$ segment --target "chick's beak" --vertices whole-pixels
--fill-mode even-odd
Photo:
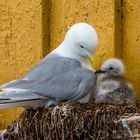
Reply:
[[[95,73],[96,74],[103,73],[103,74],[107,72],[107,71],[99,69],[100,70],[96,70]]]

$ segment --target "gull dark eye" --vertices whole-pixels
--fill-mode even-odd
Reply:
[[[84,48],[82,45],[79,47]]]

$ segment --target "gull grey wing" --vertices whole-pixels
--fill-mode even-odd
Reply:
[[[48,59],[46,58],[42,61],[36,66],[31,70],[21,79],[12,81],[8,83],[1,86],[0,85],[0,89],[11,88],[22,88],[29,87],[30,85],[30,83],[34,83],[38,81],[44,80],[48,81],[53,78],[59,75],[69,71],[74,70],[81,67],[81,66],[80,62],[74,59],[62,57],[49,57]],[[45,60],[47,61],[44,61]]]
[[[10,97],[12,101],[17,100],[34,99],[40,98],[45,99],[52,98],[58,101],[63,100],[76,100],[81,98],[87,95],[94,86],[96,81],[96,78],[94,72],[88,70],[82,69],[75,69],[77,70],[67,72],[57,76],[48,81],[46,80],[39,81],[34,83],[28,84],[28,86],[24,86],[24,91],[21,90],[23,89],[17,90],[19,89],[12,89],[18,92],[16,94],[12,91],[8,93],[7,93],[5,97]],[[13,94],[10,93],[13,92]],[[26,93],[27,91],[27,95]]]
[[[46,79],[50,79],[55,76],[59,74],[63,74],[61,73],[76,69],[77,68],[81,67],[81,66],[80,62],[75,59],[64,57],[60,57],[56,56],[54,57],[48,57],[48,60],[47,58],[42,62],[36,66],[22,78],[25,79],[29,79],[34,80],[39,79],[37,80],[41,79],[42,80],[48,78]]]
[[[32,87],[31,88],[30,90],[34,90],[35,91],[40,95],[45,97],[45,96],[54,98],[59,101],[60,100],[76,100],[81,98],[87,95],[94,86],[96,81],[96,77],[94,73],[95,72],[89,71],[91,70],[81,69],[75,69],[77,70],[70,71],[65,73],[61,75],[59,75],[55,77],[49,81],[48,82],[44,80],[45,81],[41,81]]]
[[[44,97],[38,94],[34,91],[29,90],[17,89],[7,89],[9,90],[4,90],[4,91],[0,93],[0,103],[4,102],[5,101],[11,101],[26,100],[31,100],[40,99],[44,99]]]

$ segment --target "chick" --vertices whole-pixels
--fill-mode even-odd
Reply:
[[[109,59],[104,62],[99,70],[96,70],[96,74],[99,73],[99,74],[95,90],[95,102],[100,103],[109,103],[118,104],[129,103],[134,101],[134,98],[135,92],[132,85],[123,77],[124,71],[124,65],[121,60],[113,58],[112,58],[110,59]]]

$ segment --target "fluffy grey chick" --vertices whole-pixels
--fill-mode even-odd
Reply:
[[[121,104],[127,102],[125,103],[133,102],[133,97],[134,99],[135,92],[131,84],[123,77],[124,71],[124,65],[121,60],[115,59],[116,58],[112,58],[107,60],[102,64],[101,69],[100,69],[96,71],[96,74],[99,73],[97,84],[95,90],[96,94],[95,101],[98,103],[106,103]]]

